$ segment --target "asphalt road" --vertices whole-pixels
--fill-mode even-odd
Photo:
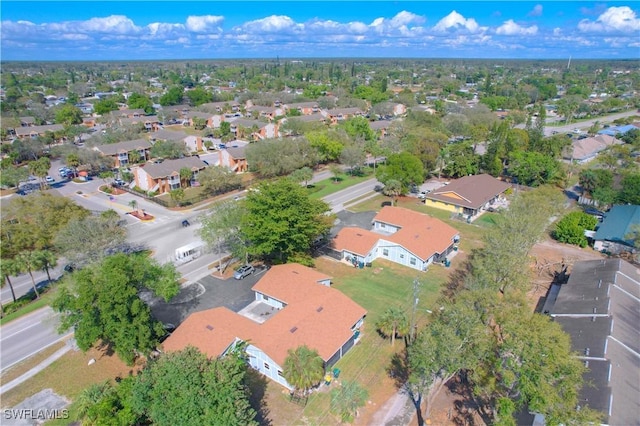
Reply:
[[[636,115],[640,115],[636,110],[629,111],[591,119],[572,123],[555,126],[547,126],[544,131],[545,137],[554,134],[553,132],[564,133],[572,132],[575,129],[585,131],[592,127],[595,122],[597,122],[601,125],[606,123],[610,123],[617,119],[624,118]],[[559,123],[563,123],[562,119]]]
[[[372,178],[325,197],[322,199],[330,205],[332,212],[336,213],[340,211],[344,210],[344,205],[350,201],[363,196],[374,191],[374,187],[380,183],[374,178]]]
[[[0,368],[2,371],[31,356],[72,334],[70,332],[62,335],[58,334],[56,330],[59,324],[59,316],[49,307],[45,307],[26,316],[22,317],[2,326],[0,330]]]

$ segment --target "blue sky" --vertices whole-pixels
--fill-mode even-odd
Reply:
[[[113,60],[253,58],[366,57],[456,58],[520,58],[527,59],[582,58],[640,59],[640,2],[526,1],[279,1],[196,1],[190,2],[168,1],[21,1],[1,0],[0,52],[2,60]]]

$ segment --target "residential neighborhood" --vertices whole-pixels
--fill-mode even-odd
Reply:
[[[564,60],[296,59],[83,62],[2,62],[0,93],[2,112],[2,311],[2,409],[30,408],[39,397],[80,424],[102,424],[113,417],[130,424],[180,424],[179,415],[195,424],[498,424],[633,424],[640,415],[637,394],[637,305],[640,259],[640,102],[637,61]],[[141,403],[132,406],[133,388]]]

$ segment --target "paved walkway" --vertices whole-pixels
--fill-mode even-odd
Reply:
[[[8,383],[4,384],[0,387],[0,395],[14,388],[34,376],[38,373],[46,368],[73,348],[74,345],[68,342],[64,347],[60,349],[36,366],[24,374],[15,379]]]

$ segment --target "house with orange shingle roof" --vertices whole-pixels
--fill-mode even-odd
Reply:
[[[327,368],[333,365],[358,341],[366,310],[339,291],[331,287],[331,277],[298,263],[273,266],[253,288],[256,300],[237,314],[224,306],[191,314],[172,334],[163,344],[163,349],[168,352],[181,350],[188,346],[193,346],[209,357],[219,357],[229,352],[240,342],[246,342],[247,362],[255,369],[288,389],[292,389],[283,376],[282,369],[289,350],[305,345],[318,351]]]
[[[456,229],[437,219],[425,214],[398,207],[386,206],[374,217],[371,230],[354,227],[346,227],[339,231],[332,243],[332,249],[337,252],[342,259],[359,263],[370,263],[379,258],[386,259],[424,272],[433,263],[442,262],[455,251],[456,245],[459,241],[459,233]]]

